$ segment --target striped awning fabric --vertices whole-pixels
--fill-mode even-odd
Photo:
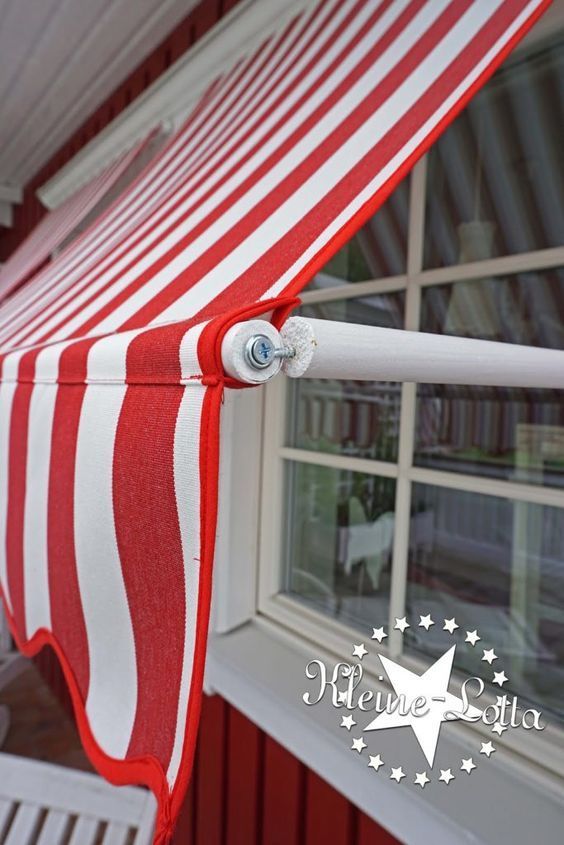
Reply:
[[[64,245],[66,240],[110,192],[146,147],[152,137],[152,133],[125,151],[54,209],[46,214],[23,243],[12,254],[0,269],[0,300],[16,289],[50,258],[54,251]]]
[[[223,390],[242,386],[226,378],[220,359],[221,337],[234,322],[263,313],[279,325],[295,303],[294,296],[333,253],[369,218],[419,157],[496,68],[548,4],[543,0],[326,0],[309,4],[281,30],[268,38],[212,84],[181,129],[101,220],[11,297],[0,310],[0,581],[12,628],[20,648],[30,654],[49,642],[60,657],[72,693],[84,746],[100,772],[115,782],[142,782],[153,788],[159,800],[158,841],[168,837],[189,780],[198,721],[207,630],[216,521],[220,407]]]

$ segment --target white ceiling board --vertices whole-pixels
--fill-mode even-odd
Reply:
[[[23,186],[106,98],[174,28],[196,4],[198,0],[0,0],[0,183]]]

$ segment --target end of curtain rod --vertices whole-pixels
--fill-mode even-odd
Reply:
[[[279,332],[265,320],[253,320],[233,326],[226,335],[222,349],[222,358],[226,372],[235,379],[251,384],[264,383],[281,371],[293,378],[301,377],[323,379],[415,382],[426,383],[564,389],[564,351],[482,340],[298,317],[291,317]]]

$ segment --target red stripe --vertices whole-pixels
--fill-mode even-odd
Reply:
[[[183,658],[185,606],[184,567],[174,485],[174,435],[177,416],[184,389],[180,386],[130,386],[126,393],[117,429],[115,442],[113,492],[116,535],[134,634],[138,680],[138,701],[136,715],[127,757],[131,758],[152,752],[166,771],[173,748]]]
[[[87,637],[77,572],[74,536],[74,492],[77,438],[81,411],[86,385],[59,385],[55,403],[52,432],[48,501],[48,544],[49,581],[52,633],[65,654],[84,702],[86,699],[89,680],[89,657]],[[65,374],[70,354],[61,354],[59,372]],[[84,356],[83,379],[87,376]],[[76,366],[76,358],[72,364],[73,371]]]
[[[30,404],[33,388],[33,384],[18,384],[13,395],[10,425],[8,477],[8,503],[6,519],[6,547],[8,588],[13,615],[19,636],[24,640],[26,637],[23,546],[27,455],[27,440]]]

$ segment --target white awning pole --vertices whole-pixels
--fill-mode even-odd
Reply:
[[[239,324],[229,331],[237,334],[237,344],[223,343],[223,361],[227,372],[235,378],[253,383],[266,381],[282,369],[288,376],[324,379],[408,381],[431,383],[551,388],[564,388],[564,351],[511,344],[305,318],[295,317],[288,320],[277,339],[270,324],[256,320],[248,324]],[[265,327],[266,346],[260,342],[262,322]],[[256,368],[253,357],[258,349],[259,359]]]

